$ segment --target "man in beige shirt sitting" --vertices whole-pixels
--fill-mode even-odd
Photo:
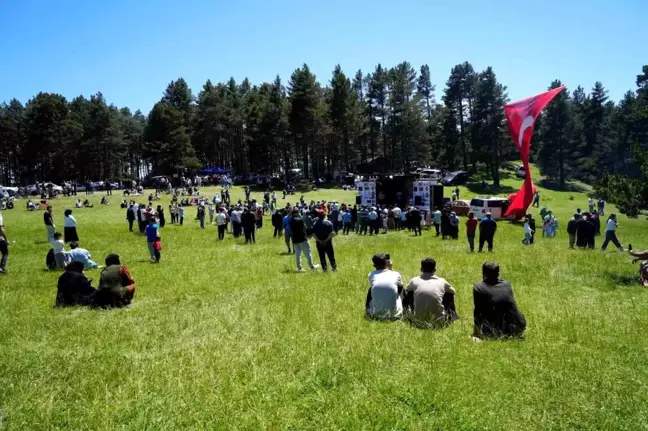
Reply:
[[[454,300],[455,289],[446,280],[435,275],[436,269],[436,263],[434,259],[430,258],[426,258],[421,261],[421,275],[412,279],[405,289],[405,297],[403,301],[403,307],[410,311],[413,324],[424,327],[439,327],[451,322],[459,317],[456,312]]]

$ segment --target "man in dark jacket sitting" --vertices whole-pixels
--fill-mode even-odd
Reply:
[[[58,279],[57,292],[55,306],[60,307],[79,305],[89,305],[96,290],[91,285],[91,281],[83,274],[84,264],[79,261],[73,261],[67,265],[65,271]]]
[[[524,316],[518,309],[510,283],[499,278],[500,270],[499,265],[494,262],[485,262],[482,268],[483,280],[475,284],[473,289],[474,307],[474,332],[473,337],[477,340],[485,338],[520,337],[526,329],[526,321]]]

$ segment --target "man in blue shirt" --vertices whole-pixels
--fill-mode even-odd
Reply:
[[[159,228],[156,222],[155,217],[149,217],[149,223],[145,230],[146,237],[147,239],[147,243],[152,262],[159,263],[160,259],[160,251],[156,249],[155,243],[160,239],[158,230]]]
[[[77,261],[83,263],[83,269],[99,268],[98,264],[91,260],[91,255],[88,250],[79,247],[79,243],[77,241],[73,241],[70,245],[71,250],[67,254],[70,262]]]
[[[323,271],[326,272],[328,267],[326,259],[327,255],[333,271],[337,270],[332,240],[335,233],[333,223],[330,221],[325,219],[325,214],[323,210],[318,210],[317,215],[318,217],[313,226],[312,231],[316,240],[316,244],[321,266]]]
[[[285,241],[285,242],[288,249],[288,254],[292,254],[291,247],[291,239],[290,222],[291,218],[289,213],[288,210],[284,210],[283,225]]]
[[[488,212],[485,217],[481,221],[479,227],[479,252],[482,252],[484,243],[488,243],[488,251],[491,252],[493,251],[493,241],[495,233],[497,229],[497,225],[490,212]]]
[[[352,227],[352,214],[350,209],[347,209],[342,215],[344,225],[343,234],[348,235]]]

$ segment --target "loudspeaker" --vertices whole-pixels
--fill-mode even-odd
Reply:
[[[362,197],[359,195],[357,195],[356,198],[355,203],[356,201],[356,205],[361,205],[362,203]]]

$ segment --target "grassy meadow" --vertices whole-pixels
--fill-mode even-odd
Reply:
[[[69,430],[96,429],[171,430],[188,429],[547,430],[551,429],[614,430],[648,429],[648,293],[636,281],[637,269],[628,255],[609,247],[608,252],[569,250],[564,226],[576,207],[587,208],[587,194],[577,191],[557,192],[541,188],[542,202],[557,214],[561,226],[555,239],[538,238],[533,246],[523,246],[522,225],[500,222],[493,253],[469,253],[462,221],[459,241],[443,241],[428,230],[419,238],[403,231],[375,237],[337,236],[334,240],[339,272],[296,274],[293,255],[285,255],[284,239],[273,239],[268,216],[254,246],[228,236],[218,243],[216,225],[200,230],[193,207],[186,211],[184,226],[168,225],[161,231],[164,246],[161,265],[150,265],[144,236],[129,233],[119,191],[111,198],[109,207],[99,205],[101,192],[91,198],[95,208],[74,209],[81,243],[100,264],[108,253],[117,252],[136,280],[137,290],[131,307],[117,310],[53,309],[58,273],[45,271],[46,235],[41,212],[26,212],[22,200],[16,209],[2,212],[11,244],[7,275],[0,277],[0,430],[54,429]],[[364,304],[373,253],[388,252],[405,281],[418,274],[420,258],[432,255],[438,262],[438,273],[456,287],[460,320],[443,330],[415,330],[405,322],[383,323],[365,319]],[[528,320],[528,330],[524,341],[491,341],[478,344],[472,341],[472,284],[480,279],[483,261],[494,260],[501,264],[503,278],[511,281],[520,308]],[[621,215],[618,237],[625,246],[630,242],[635,249],[648,248],[645,217],[631,220]],[[323,190],[306,194],[306,199],[354,202],[355,191]],[[64,208],[73,207],[73,198],[54,200],[55,221],[62,232]],[[510,178],[503,181],[502,195],[519,188],[521,181]],[[460,191],[462,200],[476,196],[480,190],[471,186]],[[98,283],[99,270],[90,270],[86,274]],[[233,189],[233,200],[244,197],[241,188]],[[160,203],[167,209],[170,197],[166,194]]]

